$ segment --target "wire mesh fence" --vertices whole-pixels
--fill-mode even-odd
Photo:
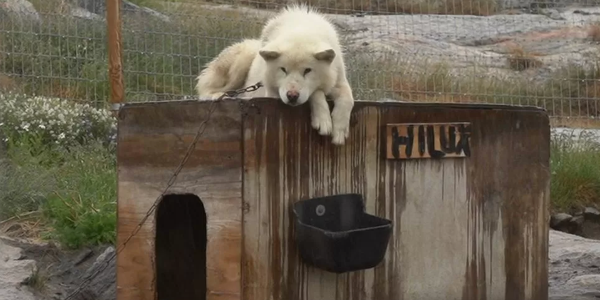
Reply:
[[[542,106],[555,118],[599,127],[600,107],[600,1],[550,0],[543,2],[527,0],[308,0],[310,4],[329,14],[339,31],[344,46],[349,77],[357,99],[377,101],[387,99],[436,102],[499,103]],[[249,1],[245,0],[218,1],[184,0],[137,0],[122,2],[123,66],[126,102],[194,98],[196,78],[203,66],[227,46],[243,38],[257,37],[266,18],[288,3],[280,0]],[[57,97],[105,105],[110,96],[105,15],[106,0],[0,0],[0,90]]]

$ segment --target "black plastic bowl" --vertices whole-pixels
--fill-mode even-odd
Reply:
[[[373,268],[383,260],[392,230],[392,221],[365,213],[363,200],[361,194],[342,194],[305,200],[294,203],[292,208],[295,216],[295,240],[299,250],[300,257],[305,263],[324,270],[335,273],[341,273]]]

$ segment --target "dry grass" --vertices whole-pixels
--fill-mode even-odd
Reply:
[[[31,211],[15,216],[9,218],[0,222],[0,235],[12,238],[25,239],[33,241],[42,241],[42,232],[47,231],[47,226],[40,211]]]
[[[36,266],[32,267],[32,268],[30,276],[25,280],[24,284],[25,284],[30,287],[35,291],[39,293],[43,293],[46,289],[49,278],[50,278],[48,270],[43,271],[38,267]]]
[[[0,74],[0,92],[5,91],[12,91],[17,90],[18,86],[17,82],[13,79],[8,76],[4,75],[5,74]]]
[[[563,124],[581,124],[583,119],[591,120],[585,124],[589,128],[599,128],[600,123],[592,120],[590,116],[600,117],[600,64],[585,71],[579,66],[568,66],[555,73],[553,78],[544,83],[533,84],[517,77],[502,79],[492,77],[485,73],[476,73],[468,69],[453,74],[443,63],[419,63],[401,59],[393,55],[370,56],[360,53],[348,53],[349,78],[357,99],[370,100],[391,99],[422,102],[448,102],[512,104],[546,107],[550,116],[560,117]]]
[[[587,29],[587,33],[588,39],[589,39],[594,42],[600,42],[600,23],[598,23],[596,22],[589,25]]]
[[[499,11],[499,7],[496,1],[492,0],[414,0],[392,1],[386,1],[364,0],[360,1],[346,0],[308,0],[300,2],[307,3],[317,7],[322,11],[329,13],[344,14],[349,14],[365,12],[372,14],[440,14],[463,15],[471,15],[486,16],[495,14]],[[258,8],[269,9],[274,9],[286,3],[280,0],[261,0],[257,1],[245,0],[239,0],[237,3]]]
[[[523,71],[532,68],[537,68],[542,66],[542,62],[535,57],[539,54],[529,52],[519,45],[510,43],[512,44],[507,45],[507,49],[508,53],[507,58],[508,65],[510,69],[518,71]]]

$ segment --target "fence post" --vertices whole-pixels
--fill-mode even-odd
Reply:
[[[114,115],[117,116],[120,106],[124,101],[124,86],[122,62],[121,20],[120,17],[121,0],[106,0],[106,13],[107,31],[108,53],[108,59],[109,63],[108,67],[110,86],[111,91],[110,96],[111,109]]]

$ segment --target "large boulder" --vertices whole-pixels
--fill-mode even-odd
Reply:
[[[23,20],[27,21],[31,21],[40,22],[40,16],[35,8],[29,1],[25,0],[0,0],[0,18],[11,17],[16,17]]]
[[[574,235],[553,230],[550,230],[549,251],[549,300],[591,300],[600,298],[600,241],[584,238]]]

